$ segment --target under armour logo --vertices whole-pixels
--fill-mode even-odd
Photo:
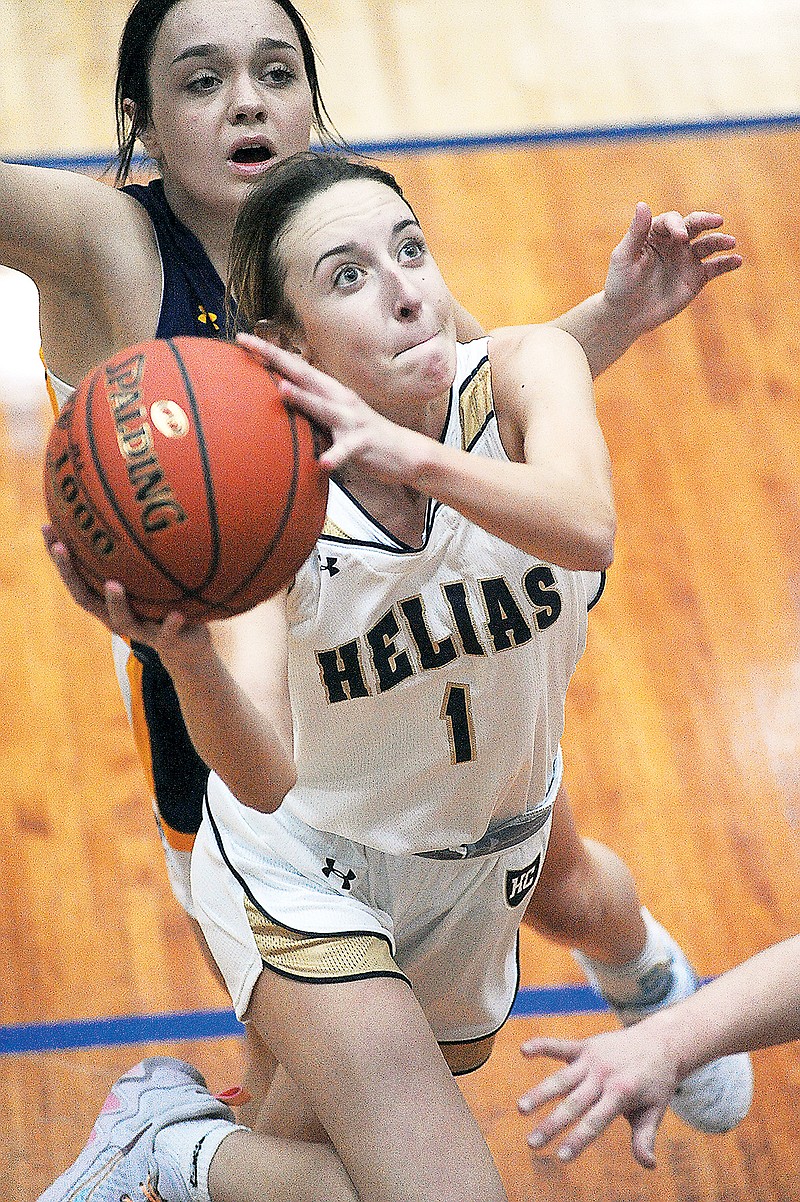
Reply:
[[[335,860],[331,858],[326,858],[325,863],[322,869],[323,875],[327,878],[334,876],[339,877],[342,883],[340,887],[344,890],[349,891],[351,887],[351,883],[356,879],[356,875],[352,870],[348,869],[344,872],[340,871],[336,866]]]
[[[320,571],[328,571],[332,577],[337,574],[340,570],[336,565],[337,563],[337,557],[333,557],[327,556],[325,562],[325,563],[320,562]]]
[[[215,330],[219,331],[218,314],[206,309],[202,304],[198,304],[198,313],[197,318],[198,322],[209,325]]]

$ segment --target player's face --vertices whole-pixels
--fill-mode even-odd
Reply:
[[[456,345],[452,298],[409,207],[391,188],[370,179],[341,182],[312,198],[299,211],[280,239],[280,255],[286,270],[285,295],[300,324],[295,336],[306,359],[358,392],[377,409],[400,418],[405,406],[446,396],[456,372]]]
[[[150,65],[151,122],[144,137],[148,151],[158,161],[170,201],[183,218],[207,214],[228,219],[235,215],[251,183],[277,161],[308,147],[312,115],[312,100],[299,40],[289,17],[271,0],[180,0],[168,11],[157,34]]]

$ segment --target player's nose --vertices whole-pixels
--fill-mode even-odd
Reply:
[[[232,83],[229,110],[229,118],[233,124],[249,123],[266,120],[268,107],[263,93],[249,72],[242,71],[235,76]]]

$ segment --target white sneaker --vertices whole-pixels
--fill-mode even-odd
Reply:
[[[695,1130],[706,1133],[724,1133],[736,1126],[747,1114],[753,1098],[754,1078],[750,1056],[743,1053],[720,1058],[698,1069],[682,1081],[675,1091],[670,1106],[674,1113]],[[611,996],[603,990],[590,960],[582,953],[573,949],[573,954],[593,988],[603,997],[623,1026],[630,1026],[657,1010],[671,1005],[695,993],[701,986],[696,974],[682,949],[662,926],[668,957],[653,967],[637,982],[620,979],[620,995],[628,991],[628,996]]]
[[[86,1145],[76,1160],[40,1198],[37,1202],[190,1202],[189,1188],[175,1165],[162,1158],[157,1162],[154,1148],[155,1138],[164,1128],[176,1123],[207,1118],[218,1128],[218,1119],[233,1124],[233,1114],[229,1108],[210,1094],[201,1075],[192,1067],[172,1058],[161,1057],[145,1059],[118,1080],[107,1097]]]

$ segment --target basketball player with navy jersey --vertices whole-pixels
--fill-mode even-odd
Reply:
[[[198,806],[209,772],[196,752],[183,723],[172,683],[150,648],[137,644],[132,647],[114,637],[114,661],[128,717],[137,735],[137,743],[155,802],[154,809],[167,858],[173,889],[189,914],[191,910],[186,863],[181,854],[189,852],[198,826]],[[122,190],[135,199],[149,217],[157,245],[162,281],[162,290],[155,338],[169,338],[182,335],[219,336],[223,330],[226,310],[225,285],[198,237],[175,216],[165,195],[163,181],[157,178],[146,185],[128,183]],[[74,390],[51,372],[46,373],[55,408],[60,409]]]
[[[611,554],[614,523],[607,452],[595,418],[587,362],[571,339],[556,330],[506,331],[457,349],[452,304],[411,212],[390,177],[361,165],[309,154],[272,171],[244,208],[233,266],[234,289],[247,316],[269,315],[275,336],[306,358],[251,340],[249,346],[286,377],[285,398],[332,432],[323,463],[335,475],[330,527],[287,595],[270,604],[270,636],[261,650],[268,703],[260,709],[217,657],[207,631],[170,617],[161,627],[134,622],[119,588],[107,589],[108,618],[119,634],[154,645],[173,677],[192,738],[212,772],[206,814],[193,854],[193,900],[235,1005],[282,1062],[276,1095],[291,1130],[331,1142],[360,1198],[500,1199],[504,1195],[491,1159],[450,1075],[482,1064],[516,991],[516,938],[524,900],[543,872],[560,777],[564,692],[585,641],[586,613]],[[206,1132],[216,1154],[192,1193],[192,1151],[206,1119],[188,1125],[163,1090],[165,1110],[136,1149],[102,1169],[110,1190],[159,1172],[174,1184],[174,1197],[229,1198],[229,1168],[247,1155],[248,1135],[216,1118]],[[44,1197],[66,1198],[141,1119],[140,1103],[159,1101],[146,1067],[129,1081],[132,1112],[105,1119],[76,1165]],[[341,1197],[342,1181],[324,1148],[309,1197]],[[98,615],[57,543],[52,553],[76,596]],[[746,1069],[731,1073],[746,1094]]]

